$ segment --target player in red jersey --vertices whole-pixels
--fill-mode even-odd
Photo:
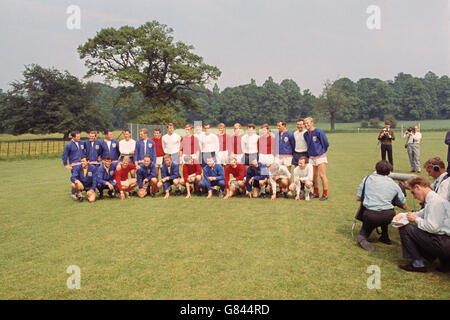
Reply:
[[[136,165],[130,163],[130,158],[127,156],[125,156],[122,161],[122,162],[117,165],[115,172],[115,176],[114,181],[115,179],[116,186],[120,193],[120,199],[123,200],[129,197],[129,192],[134,189],[137,185],[136,174]],[[129,174],[131,174],[131,178],[127,178]],[[124,193],[124,188],[126,189]]]
[[[245,193],[245,185],[246,171],[244,165],[237,162],[237,157],[232,155],[229,159],[228,164],[225,168],[225,186],[227,193],[224,199],[228,199],[235,195],[241,191]],[[229,178],[231,174],[234,178]]]

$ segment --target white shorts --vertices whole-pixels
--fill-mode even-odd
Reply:
[[[290,166],[292,165],[292,160],[293,156],[291,155],[278,155],[275,160],[279,165]]]
[[[163,156],[159,157],[157,157],[156,160],[155,167],[160,168],[162,167],[163,160]]]
[[[217,163],[220,164],[224,165],[227,164],[228,158],[228,151],[220,151],[216,153],[216,155]]]
[[[318,166],[320,164],[324,163],[328,163],[327,161],[327,157],[325,156],[317,158],[311,158],[310,156],[309,161],[309,163],[314,166]]]
[[[260,162],[266,166],[269,166],[274,163],[275,159],[273,155],[274,154],[261,154],[260,152],[259,157],[259,162]]]

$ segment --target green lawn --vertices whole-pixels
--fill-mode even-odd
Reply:
[[[450,275],[434,271],[424,274],[411,274],[398,269],[397,264],[403,262],[398,231],[391,228],[392,247],[375,242],[375,252],[362,251],[352,239],[350,231],[356,207],[355,193],[362,178],[373,170],[380,153],[375,133],[345,134],[329,134],[330,144],[328,174],[330,183],[329,200],[324,202],[314,199],[309,202],[304,201],[237,198],[226,201],[216,198],[210,200],[196,197],[186,201],[183,197],[132,199],[124,201],[104,199],[93,204],[73,202],[69,192],[69,173],[58,159],[0,162],[1,183],[0,190],[0,299],[450,299]],[[433,155],[446,156],[445,132],[429,132],[423,135],[422,162]],[[410,171],[403,138],[394,143],[394,159],[396,171],[404,172]],[[71,264],[81,267],[81,290],[69,290],[66,286],[68,275],[66,270]],[[366,271],[371,264],[381,268],[381,290],[368,290],[365,284],[369,275]],[[408,193],[408,206],[419,208]]]

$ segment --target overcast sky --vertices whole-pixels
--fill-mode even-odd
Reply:
[[[440,76],[450,74],[450,0],[444,0],[276,0],[131,0],[125,1],[97,0],[0,0],[0,28],[1,32],[0,69],[0,88],[7,89],[10,82],[21,78],[25,65],[35,63],[45,67],[64,69],[81,78],[86,70],[76,51],[78,46],[94,36],[101,28],[127,25],[138,26],[148,21],[156,20],[173,28],[176,39],[193,45],[196,53],[203,57],[206,63],[219,67],[222,73],[218,83],[221,90],[227,87],[249,83],[252,77],[260,86],[270,75],[277,82],[287,79],[294,79],[302,90],[308,88],[316,95],[320,93],[324,80],[348,77],[355,81],[364,77],[375,77],[384,80],[393,79],[396,74],[403,72],[422,77],[429,70]],[[81,11],[81,29],[67,29],[66,22],[70,15],[66,12],[69,5],[78,5]],[[380,30],[370,30],[365,23],[372,14],[365,12],[371,4],[380,7]]]

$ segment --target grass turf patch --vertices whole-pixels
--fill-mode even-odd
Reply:
[[[355,199],[356,190],[363,177],[374,170],[375,163],[381,157],[375,134],[355,134],[329,134],[330,146],[328,157],[329,201],[306,201],[235,198],[225,201],[216,197],[210,200],[197,197],[187,200],[183,197],[132,199],[125,200],[107,199],[92,204],[75,202],[70,197],[69,173],[57,159],[23,160],[15,162],[0,162],[0,173],[2,177],[0,207],[0,299],[450,299],[450,276],[433,271],[426,274],[407,273],[397,268],[397,264],[403,262],[398,231],[390,227],[393,246],[376,243],[374,253],[361,250],[352,238],[350,230],[358,203]],[[443,143],[445,132],[430,132],[425,135],[421,149],[421,162],[434,155],[445,156],[447,148]],[[394,143],[394,161],[396,172],[409,172],[409,163],[402,138]],[[68,275],[66,270],[71,264],[81,267],[81,290],[69,290],[66,286]],[[381,268],[381,290],[368,290],[366,284],[370,264]],[[409,209],[420,207],[408,193]]]

